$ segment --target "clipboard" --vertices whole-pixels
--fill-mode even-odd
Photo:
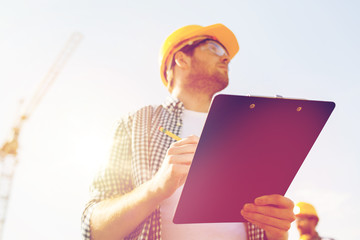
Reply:
[[[196,223],[245,222],[240,212],[244,204],[253,202],[256,197],[269,194],[279,194],[284,195],[335,107],[335,102],[261,97],[255,97],[221,94],[214,98],[199,141],[198,146],[173,219],[174,224]]]

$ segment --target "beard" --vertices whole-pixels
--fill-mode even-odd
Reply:
[[[188,77],[187,87],[189,87],[197,91],[211,93],[209,94],[214,94],[226,88],[229,80],[227,71],[221,71],[214,66],[211,68],[207,67],[202,63],[195,58],[192,58],[192,67]]]
[[[303,227],[298,227],[298,230],[301,235],[311,234],[311,232],[312,232],[310,227],[306,226],[301,226]]]

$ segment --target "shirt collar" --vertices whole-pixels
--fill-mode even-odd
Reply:
[[[165,101],[165,102],[161,105],[170,112],[174,112],[179,109],[183,110],[184,109],[184,105],[183,104],[180,100],[175,97],[171,95],[167,97]]]

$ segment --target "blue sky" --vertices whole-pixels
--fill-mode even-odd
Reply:
[[[308,201],[314,204],[320,214],[319,233],[339,239],[359,239],[357,228],[360,209],[356,203],[360,196],[359,129],[360,116],[358,95],[360,88],[360,65],[358,1],[309,1],[172,1],[26,1],[0,1],[0,141],[4,141],[15,120],[20,99],[29,98],[50,67],[72,32],[81,32],[84,38],[51,88],[22,130],[20,139],[19,158],[4,236],[4,240],[21,239],[31,236],[42,239],[79,239],[80,217],[83,205],[87,197],[88,184],[97,166],[107,159],[114,123],[120,116],[143,105],[161,103],[168,94],[159,77],[158,53],[162,42],[173,30],[188,24],[208,25],[222,22],[236,34],[240,45],[240,51],[230,64],[230,85],[223,93],[272,96],[279,94],[287,97],[334,101],[337,106],[289,189],[287,196],[296,201]],[[295,227],[290,230],[290,239],[298,239]]]

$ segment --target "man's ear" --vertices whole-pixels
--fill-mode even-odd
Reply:
[[[188,56],[184,53],[180,51],[178,52],[174,55],[174,60],[176,64],[179,68],[183,68],[183,69],[188,67],[190,63],[190,57]]]

